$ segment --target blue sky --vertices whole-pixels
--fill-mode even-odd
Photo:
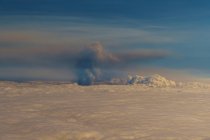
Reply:
[[[207,16],[209,13],[209,0],[203,0],[202,1],[196,0],[176,0],[178,1],[170,0],[134,0],[130,1],[126,0],[108,0],[104,1],[100,0],[70,0],[72,1],[64,0],[20,0],[1,0],[1,6],[0,8],[3,15],[12,14],[26,14],[30,15],[33,14],[38,15],[36,14],[43,15],[41,14],[50,15],[56,15],[77,16],[99,18],[121,17],[126,18],[136,18],[147,19],[152,20],[162,18],[188,18],[186,19],[195,18],[201,18]]]
[[[206,0],[118,0],[58,0],[0,0],[0,55],[0,79],[30,79],[34,80],[38,79],[67,80],[74,76],[70,64],[66,63],[67,59],[57,62],[58,57],[63,57],[70,54],[79,48],[83,47],[95,42],[99,42],[103,46],[105,50],[111,53],[124,52],[143,52],[147,53],[162,52],[169,54],[165,58],[156,60],[142,61],[135,62],[135,66],[132,66],[132,71],[134,68],[138,72],[144,70],[147,66],[153,73],[157,69],[169,69],[190,72],[205,76],[209,76],[210,65],[208,62],[210,58],[209,52],[210,50],[210,42],[209,38],[210,34],[210,1]],[[123,71],[130,72],[125,67]],[[56,60],[52,59],[56,57]]]

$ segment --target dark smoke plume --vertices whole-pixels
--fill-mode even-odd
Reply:
[[[133,68],[141,63],[145,63],[149,60],[155,60],[159,59],[164,58],[169,55],[168,52],[163,51],[151,50],[139,50],[131,52],[130,50],[125,51],[121,50],[116,52],[111,53],[104,50],[103,46],[99,43],[95,43],[85,48],[75,47],[43,47],[45,48],[39,47],[34,47],[6,48],[7,47],[0,48],[0,60],[1,66],[17,66],[25,68],[31,67],[42,68],[42,67],[51,69],[54,68],[55,70],[59,68],[67,68],[75,74],[77,81],[79,85],[89,85],[99,83],[103,83],[109,81],[114,77],[118,77],[124,75],[123,70]]]
[[[81,52],[80,56],[77,61],[76,64],[78,83],[78,84],[83,85],[90,85],[94,83],[95,82],[100,82],[102,79],[103,74],[102,76],[101,68],[107,66],[112,63],[115,62],[117,62],[117,58],[110,54],[105,52],[101,44],[99,43],[95,43],[90,46],[89,46],[82,51]]]
[[[115,69],[128,66],[133,62],[139,61],[141,60],[156,59],[160,58],[165,57],[166,54],[162,52],[156,53],[158,52],[144,52],[124,53],[116,53],[110,54],[112,53],[105,52],[101,44],[99,43],[95,43],[91,45],[82,50],[78,57],[76,61],[76,69],[77,81],[79,85],[91,85],[95,83],[96,82],[104,82],[104,74],[101,69]]]

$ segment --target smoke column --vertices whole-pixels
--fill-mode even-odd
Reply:
[[[167,56],[168,55],[166,52],[148,51],[133,52],[117,53],[111,54],[113,53],[106,52],[104,51],[103,46],[99,43],[95,43],[81,50],[81,52],[77,55],[79,56],[75,59],[76,61],[75,67],[76,69],[77,83],[80,85],[91,85],[97,82],[105,82],[106,78],[109,77],[107,73],[106,74],[102,72],[103,69],[108,70],[106,69],[111,70],[115,69],[116,70],[120,69],[124,67],[130,67],[135,62],[144,62],[148,60],[154,60],[163,58]]]
[[[110,63],[112,61],[116,61],[116,59],[112,55],[105,52],[101,44],[99,43],[95,43],[82,50],[80,56],[77,61],[76,64],[78,83],[80,85],[91,85],[95,82],[99,82],[102,80],[102,76],[101,67],[105,66],[105,65]]]

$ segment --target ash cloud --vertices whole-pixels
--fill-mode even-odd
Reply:
[[[89,85],[101,83],[105,83],[110,82],[113,78],[125,76],[124,71],[133,69],[138,65],[144,62],[158,60],[166,57],[170,54],[168,52],[153,50],[139,50],[134,52],[128,51],[130,50],[124,51],[120,50],[113,52],[109,52],[105,50],[101,43],[97,42],[83,48],[76,46],[70,46],[66,47],[62,46],[30,47],[9,48],[3,47],[0,48],[0,61],[1,65],[0,68],[10,69],[2,74],[2,71],[0,74],[0,78],[2,78],[1,74],[2,75],[14,75],[11,70],[19,69],[23,70],[19,73],[17,73],[18,77],[32,77],[31,80],[44,79],[48,80],[50,78],[48,77],[39,78],[44,75],[41,69],[47,69],[55,71],[66,70],[64,71],[69,71],[69,75],[66,75],[66,78],[70,76],[72,81],[76,81],[79,85]],[[31,68],[37,72],[35,73],[41,75],[38,77],[33,73],[24,73],[25,70],[28,71],[27,68]],[[52,74],[50,79],[61,79],[64,77],[59,78],[58,75]],[[16,79],[15,76],[9,76],[9,81],[13,78]],[[8,77],[3,76],[5,80]]]
[[[75,68],[76,68],[77,81],[79,85],[91,85],[96,83],[103,82],[112,78],[111,74],[109,73],[104,72],[104,70],[108,70],[117,69],[130,66],[133,62],[142,61],[153,59],[159,59],[167,56],[167,54],[163,52],[148,52],[150,51],[144,52],[136,52],[118,53],[114,53],[106,52],[103,47],[99,42],[97,42],[81,50],[79,57],[76,58]]]
[[[118,61],[117,57],[116,57],[109,53],[105,52],[102,45],[99,43],[94,43],[83,50],[81,51],[80,56],[76,61],[76,65],[75,65],[77,70],[76,73],[78,80],[78,84],[83,85],[90,85],[94,83],[94,82],[98,82],[102,81],[103,77],[101,69],[103,67],[110,66],[110,64]]]

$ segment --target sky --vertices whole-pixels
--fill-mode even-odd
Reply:
[[[175,74],[181,72],[190,73],[194,75],[205,77],[209,77],[210,64],[209,61],[210,42],[209,38],[210,34],[210,1],[206,0],[131,0],[66,0],[0,0],[0,80],[14,80],[18,81],[31,80],[56,80],[63,81],[75,79],[81,82],[86,82],[90,80],[106,79],[107,80],[111,77],[133,73],[169,73]]]

